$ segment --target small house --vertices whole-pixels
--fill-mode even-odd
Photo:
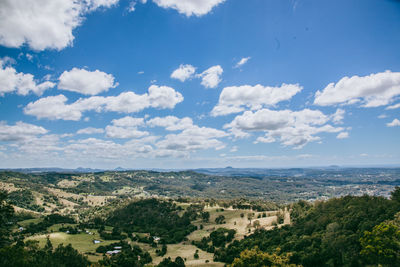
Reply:
[[[111,251],[107,251],[106,254],[109,255],[117,254],[121,252],[121,250],[113,250]]]
[[[94,245],[95,244],[98,244],[102,242],[99,240],[93,240]]]

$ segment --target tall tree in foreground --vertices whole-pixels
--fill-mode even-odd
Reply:
[[[12,206],[6,202],[7,197],[7,193],[4,191],[0,191],[0,248],[10,244],[11,224],[11,218],[12,218],[14,214],[14,210]]]

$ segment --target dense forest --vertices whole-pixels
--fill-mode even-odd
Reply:
[[[191,217],[196,211],[187,210],[182,216],[178,215],[182,208],[170,202],[153,199],[148,199],[130,203],[126,206],[113,211],[110,217],[106,220],[106,224],[112,226],[121,228],[124,231],[128,233],[137,232],[144,233],[148,233],[153,237],[159,237],[162,243],[177,243],[182,241],[185,237],[187,235],[196,229],[196,226],[191,224]]]
[[[279,254],[289,258],[289,263],[305,266],[360,266],[380,264],[384,266],[400,266],[400,188],[396,188],[390,200],[380,197],[364,196],[360,197],[348,196],[341,198],[336,198],[323,202],[319,202],[312,205],[303,201],[293,204],[291,208],[294,221],[292,225],[274,229],[270,231],[260,230],[240,241],[235,241],[225,248],[221,248],[215,251],[215,260],[233,264],[236,258],[240,258],[242,252],[246,251],[243,256],[251,254],[251,250],[257,247],[261,253]]]

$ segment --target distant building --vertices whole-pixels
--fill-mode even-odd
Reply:
[[[98,244],[102,242],[99,240],[93,240],[94,245],[95,244]]]
[[[121,246],[117,246],[113,248],[116,250],[121,250],[123,248]]]
[[[24,231],[24,228],[22,227],[20,227],[18,228],[20,232]]]
[[[106,254],[109,255],[117,254],[121,252],[121,250],[113,250],[111,251],[107,251]]]
[[[160,241],[160,237],[155,236],[154,235],[153,240],[156,242]]]

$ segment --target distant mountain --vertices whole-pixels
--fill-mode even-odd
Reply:
[[[0,171],[9,171],[25,173],[52,173],[50,172],[59,173],[85,173],[96,172],[100,172],[105,171],[101,169],[97,169],[85,168],[81,167],[74,169],[55,168],[57,167],[54,168],[16,168],[0,169]]]

